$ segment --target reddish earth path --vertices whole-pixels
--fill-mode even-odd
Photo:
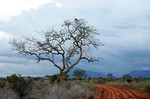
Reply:
[[[93,99],[150,99],[150,96],[147,96],[138,92],[128,89],[113,85],[103,84],[99,84],[95,83],[94,85],[98,86],[99,88],[97,95],[94,96]]]

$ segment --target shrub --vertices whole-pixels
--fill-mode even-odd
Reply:
[[[98,79],[96,83],[104,83],[106,82],[102,79]]]
[[[113,78],[113,74],[112,73],[108,73],[110,74],[107,74],[107,78]]]
[[[7,80],[10,84],[11,89],[13,89],[20,97],[20,98],[24,97],[27,93],[27,91],[29,88],[29,86],[31,82],[31,80],[26,80],[22,77],[20,76],[22,75],[18,75],[18,76],[15,74],[12,75],[7,77]]]
[[[6,81],[4,81],[0,79],[0,88],[4,88],[6,85]]]
[[[130,79],[125,80],[129,83],[133,81]]]
[[[81,80],[82,83],[85,84],[83,83],[88,84],[92,84],[89,80],[85,79]]]
[[[57,80],[59,75],[53,75],[49,77],[50,82],[53,83]]]
[[[74,70],[73,72],[73,76],[78,78],[82,78],[83,76],[86,77],[86,75],[85,70]]]
[[[77,80],[77,78],[72,78],[72,80]]]
[[[0,99],[19,99],[19,98],[16,93],[7,86],[8,87],[1,88],[0,91]]]
[[[39,77],[35,77],[32,79],[37,80],[43,80],[43,78]]]
[[[88,80],[91,80],[92,78],[93,77],[88,77]]]
[[[125,74],[125,76],[124,74],[122,78],[126,80],[129,79],[133,78],[128,74]]]
[[[145,90],[145,92],[150,93],[150,84],[144,86],[146,87],[144,88]]]
[[[35,81],[32,87],[32,88],[31,92],[23,99],[81,99],[85,98],[87,99],[93,95],[93,91],[95,87],[89,87],[88,84],[84,84],[79,81],[64,81],[61,86],[57,86],[57,84],[56,83],[52,84],[48,84],[48,85],[43,84],[43,82]],[[44,82],[47,83],[49,82]]]

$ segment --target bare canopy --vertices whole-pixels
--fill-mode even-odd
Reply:
[[[15,39],[9,43],[13,46],[13,49],[17,51],[19,54],[28,55],[32,55],[36,56],[37,63],[38,62],[40,62],[42,60],[46,60],[50,61],[53,65],[59,69],[60,71],[58,82],[59,83],[61,83],[63,80],[65,76],[69,71],[72,68],[80,62],[80,60],[86,60],[89,62],[99,61],[100,58],[95,58],[90,56],[91,51],[90,49],[96,48],[101,45],[101,42],[96,38],[95,37],[100,34],[96,32],[98,31],[92,26],[88,25],[86,21],[83,19],[75,19],[71,21],[64,21],[64,23],[59,27],[61,28],[52,28],[49,30],[45,32],[39,33],[41,34],[39,38],[33,37],[26,37],[22,40],[17,40]],[[61,67],[58,63],[57,65],[56,58],[58,55],[62,60],[62,65]]]

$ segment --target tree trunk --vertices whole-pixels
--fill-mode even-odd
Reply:
[[[66,75],[66,73],[61,73],[59,76],[58,80],[57,81],[57,85],[61,85]]]

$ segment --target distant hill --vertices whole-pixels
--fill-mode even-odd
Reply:
[[[99,72],[87,71],[84,72],[88,75],[86,76],[89,77],[95,78],[96,76],[96,78],[101,77],[107,77],[105,75]],[[71,78],[75,77],[73,75],[73,71],[76,70],[82,70],[82,69],[75,67],[71,69],[68,74],[70,78]]]
[[[134,78],[136,78],[140,76],[144,78],[150,78],[150,70],[143,70],[139,71],[133,71],[128,74],[130,75]]]

